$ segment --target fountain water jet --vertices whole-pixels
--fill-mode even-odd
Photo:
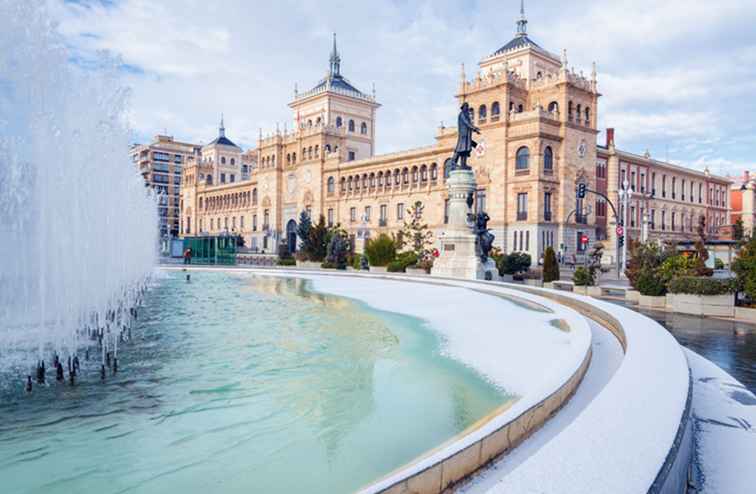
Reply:
[[[0,17],[5,21],[0,36],[0,239],[0,349],[0,363],[17,367],[23,376],[31,358],[37,360],[37,383],[45,383],[45,356],[55,355],[56,374],[60,374],[63,359],[72,357],[86,341],[80,337],[89,327],[103,334],[127,308],[136,307],[145,288],[145,280],[155,262],[158,225],[156,203],[128,155],[129,135],[125,114],[128,92],[118,83],[118,62],[103,56],[91,63],[76,65],[43,2],[8,0],[0,2]],[[118,331],[107,331],[103,347],[117,348],[108,338],[117,339]],[[11,358],[23,354],[24,362]]]

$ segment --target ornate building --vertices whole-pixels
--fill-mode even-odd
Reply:
[[[605,146],[596,145],[599,92],[595,64],[589,77],[569,69],[565,51],[560,57],[540,47],[527,35],[527,20],[522,13],[513,39],[479,62],[479,69],[469,80],[462,69],[456,100],[470,104],[473,120],[480,128],[479,143],[469,162],[476,173],[478,188],[474,207],[487,210],[497,245],[507,251],[528,252],[536,260],[549,245],[568,255],[584,252],[594,240],[610,239],[606,261],[614,261],[616,236],[612,211],[603,198],[590,192],[583,201],[576,198],[576,183],[586,183],[588,190],[601,192],[619,207],[618,191],[625,179],[634,191],[627,213],[628,233],[633,237],[641,235],[641,223],[646,220],[648,236],[685,238],[694,232],[698,217],[704,215],[712,226],[726,221],[728,180],[615,149],[613,128]],[[442,165],[456,145],[456,128],[439,127],[433,145],[375,157],[374,129],[378,105],[373,94],[362,93],[343,76],[335,39],[326,76],[308,92],[296,92],[291,106],[295,129],[260,137],[256,148],[244,154],[225,138],[222,127],[219,138],[201,150],[201,157],[184,168],[181,235],[241,234],[251,248],[272,253],[280,241],[296,249],[295,227],[301,210],[325,217],[328,224],[339,224],[352,234],[367,230],[370,235],[399,230],[407,210],[415,202],[423,203],[425,219],[437,234],[445,224],[446,190]],[[229,180],[232,161],[250,163],[250,174],[237,181]],[[588,245],[577,241],[587,235]]]

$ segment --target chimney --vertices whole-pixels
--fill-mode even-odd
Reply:
[[[614,146],[615,134],[615,129],[613,128],[607,128],[606,131],[606,147],[608,148],[612,146]]]

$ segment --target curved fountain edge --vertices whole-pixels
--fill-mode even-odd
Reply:
[[[577,311],[607,329],[617,338],[624,352],[623,362],[611,380],[587,408],[606,411],[608,401],[613,411],[626,402],[605,391],[613,385],[612,391],[631,383],[640,397],[660,399],[664,402],[654,417],[655,424],[636,420],[636,430],[626,425],[612,436],[598,437],[603,441],[624,441],[631,434],[632,451],[623,450],[624,456],[604,455],[588,465],[591,470],[580,476],[580,481],[564,482],[568,476],[551,470],[551,479],[560,479],[559,488],[543,492],[583,492],[587,484],[596,492],[646,492],[653,493],[680,492],[687,481],[692,449],[692,422],[690,412],[691,382],[687,360],[674,338],[655,322],[631,310],[588,297],[565,292],[494,282],[396,275],[355,273],[337,273],[319,270],[256,268],[257,271],[279,273],[296,276],[311,274],[316,275],[382,278],[389,280],[451,285],[485,291],[519,292],[546,299]],[[540,426],[572,396],[589,365],[591,355],[588,351],[581,366],[561,388],[511,421],[469,445],[453,452],[446,458],[403,478],[396,476],[417,462],[411,463],[365,488],[360,493],[440,492],[484,465],[475,458],[476,444],[480,458],[486,440],[493,442],[493,436],[504,443],[503,454],[511,450],[510,432],[502,430],[508,426],[517,427],[514,444],[518,444],[538,428],[526,422],[523,416],[531,411],[539,413]],[[665,359],[653,361],[651,367],[660,367],[668,371],[661,383],[628,381],[629,377],[649,366],[643,360],[646,351],[654,353],[650,343],[661,346]],[[637,430],[646,434],[647,440],[653,424],[661,437],[653,437],[655,445],[635,444],[632,440],[632,433]],[[543,456],[547,449],[559,449],[557,445],[563,437],[558,436],[533,456]],[[549,400],[560,401],[549,416],[544,413],[549,408],[542,405]],[[666,384],[666,394],[659,390]],[[512,472],[520,474],[527,468]],[[657,423],[667,423],[660,429]],[[448,470],[444,478],[443,465]],[[499,455],[494,453],[487,461]],[[589,432],[596,433],[594,426]],[[619,380],[620,370],[624,375]]]

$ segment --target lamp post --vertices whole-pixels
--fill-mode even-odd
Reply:
[[[625,230],[629,224],[629,202],[632,196],[632,191],[629,187],[629,183],[626,178],[622,184],[622,188],[619,192],[620,200],[623,206],[622,217],[623,223]],[[621,261],[622,259],[621,270],[627,265],[627,238],[622,246],[622,250]],[[626,229],[625,233],[627,233]]]

